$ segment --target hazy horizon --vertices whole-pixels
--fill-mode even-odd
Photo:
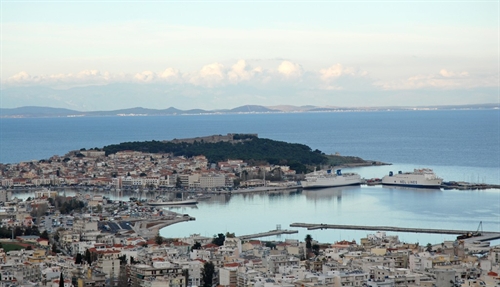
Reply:
[[[352,107],[375,106],[420,106],[499,103],[499,3],[491,1],[475,2],[442,1],[438,2],[418,1],[382,2],[374,1],[350,2],[130,2],[110,1],[106,2],[54,1],[30,2],[1,1],[2,29],[0,107],[46,106],[84,111],[121,109],[140,106],[145,108],[174,107],[181,109],[228,109],[244,105],[306,105]]]

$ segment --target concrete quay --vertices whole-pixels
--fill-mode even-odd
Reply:
[[[182,215],[180,214],[174,217],[168,216],[156,219],[143,219],[135,221],[132,229],[138,234],[145,237],[150,238],[154,238],[158,234],[159,230],[170,225],[182,222],[195,220],[195,218],[188,215]]]
[[[208,192],[206,193],[213,194],[241,194],[248,193],[269,192],[274,192],[285,191],[301,189],[303,188],[299,185],[295,185],[291,186],[265,186],[249,188],[241,188],[236,190],[228,191],[214,191]]]
[[[273,230],[266,232],[259,233],[247,235],[240,236],[236,236],[242,240],[246,240],[248,239],[264,237],[271,236],[286,234],[293,234],[298,233],[298,230],[286,230],[276,229],[278,230]]]
[[[466,234],[472,232],[469,230],[453,230],[439,229],[417,228],[394,227],[386,226],[369,226],[347,225],[323,224],[295,223],[291,223],[289,227],[296,227],[307,228],[308,230],[327,229],[335,229],[358,230],[381,231],[403,232],[416,233],[448,234],[459,235]],[[480,236],[468,238],[467,240],[478,241],[487,241],[496,239],[500,239],[500,232],[496,232],[486,231]]]

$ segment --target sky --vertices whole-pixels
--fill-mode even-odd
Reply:
[[[500,1],[492,1],[141,1],[1,1],[0,107],[43,106],[67,108],[83,111],[140,107],[161,109],[171,107],[183,109],[200,108],[209,110],[231,108],[243,105],[305,105],[351,107],[380,106],[411,106],[499,103],[499,45]]]

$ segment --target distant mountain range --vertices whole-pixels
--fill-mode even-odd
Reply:
[[[376,111],[399,110],[443,110],[466,109],[500,109],[500,103],[492,103],[490,104],[459,105],[408,107],[335,107],[331,106],[321,107],[308,105],[306,106],[298,106],[286,105],[274,106],[246,105],[237,107],[232,109],[212,110],[195,109],[187,110],[182,110],[172,107],[165,109],[151,109],[139,107],[125,109],[106,111],[91,111],[85,112],[62,108],[43,107],[35,106],[29,106],[14,108],[0,108],[0,118],[25,118],[48,117],[53,117],[114,116],[162,116],[185,115],[216,114],[232,114],[255,113],[284,113],[307,112],[331,112],[354,111]]]

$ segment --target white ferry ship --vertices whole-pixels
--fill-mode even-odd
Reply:
[[[305,189],[317,188],[336,187],[340,186],[357,185],[361,183],[361,178],[358,174],[354,173],[347,173],[343,174],[339,168],[334,174],[331,170],[321,171],[315,171],[307,175],[306,176],[305,180],[300,182],[301,186]]]
[[[382,184],[389,185],[405,186],[414,187],[439,188],[444,180],[436,176],[432,169],[424,168],[422,169],[416,169],[412,172],[404,172],[399,171],[396,175],[392,171],[387,175],[382,178]]]

